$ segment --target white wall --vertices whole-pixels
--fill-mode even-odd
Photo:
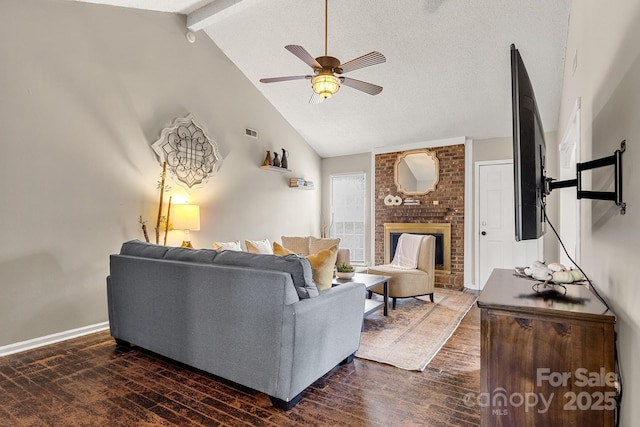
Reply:
[[[640,226],[640,194],[636,188],[640,182],[635,170],[640,162],[640,70],[640,0],[621,0],[614,2],[603,2],[596,0],[575,0],[572,5],[562,99],[559,133],[563,135],[577,96],[582,100],[581,147],[582,161],[613,154],[622,139],[627,139],[627,151],[623,154],[624,174],[624,198],[628,208],[625,216],[620,215],[612,202],[582,200],[581,235],[582,266],[607,300],[617,316],[617,330],[625,389],[622,407],[622,426],[635,426],[640,418],[640,369],[637,363],[640,346],[640,288],[638,281],[640,273],[638,242]],[[602,189],[603,184],[611,185],[611,173],[593,177],[593,189]],[[577,65],[574,72],[574,57]]]
[[[288,177],[299,176],[321,183],[321,159],[209,39],[200,33],[196,44],[186,42],[184,16],[57,0],[3,0],[0,4],[0,188],[1,208],[0,227],[0,346],[107,321],[105,286],[110,253],[117,253],[123,241],[143,237],[138,219],[141,214],[147,221],[152,242],[158,195],[157,185],[161,168],[150,146],[159,136],[160,132],[176,118],[192,112],[219,145],[224,161],[220,172],[201,188],[189,192],[169,181],[176,196],[187,196],[202,207],[201,231],[190,233],[196,247],[210,247],[212,240],[279,239],[281,235],[319,235],[321,191],[299,191],[288,188]],[[266,151],[284,147],[290,152],[290,175],[260,170]],[[246,126],[259,130],[259,140],[244,137]],[[170,232],[169,245],[182,241],[181,232]]]

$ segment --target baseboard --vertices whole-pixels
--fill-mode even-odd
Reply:
[[[0,347],[0,357],[9,355],[48,345],[74,338],[105,330],[109,328],[109,321],[100,323],[66,331],[32,339]]]

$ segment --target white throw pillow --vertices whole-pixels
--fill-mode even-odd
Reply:
[[[268,239],[255,241],[251,240],[245,240],[245,244],[248,252],[253,253],[269,254],[273,254],[272,246]]]
[[[229,250],[238,251],[242,251],[242,249],[239,239],[238,241],[224,242],[214,242],[213,244],[213,248],[220,251]]]

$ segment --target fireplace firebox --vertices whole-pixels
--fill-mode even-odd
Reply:
[[[385,249],[385,264],[389,264],[393,258],[400,235],[404,233],[423,235],[433,235],[436,239],[435,249],[436,253],[435,258],[435,266],[436,272],[445,273],[451,273],[451,224],[447,223],[384,223],[384,229],[385,237],[384,241]]]

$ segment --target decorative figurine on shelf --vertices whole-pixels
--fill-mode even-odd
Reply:
[[[288,169],[288,160],[287,156],[288,152],[283,148],[282,149],[282,154],[281,167],[285,169]]]
[[[274,156],[272,164],[275,167],[280,167],[281,165],[280,159],[278,158],[278,154],[277,152],[273,152]]]
[[[263,161],[263,166],[270,166],[272,162],[271,158],[271,154],[269,150],[266,151],[266,156],[264,162]]]

